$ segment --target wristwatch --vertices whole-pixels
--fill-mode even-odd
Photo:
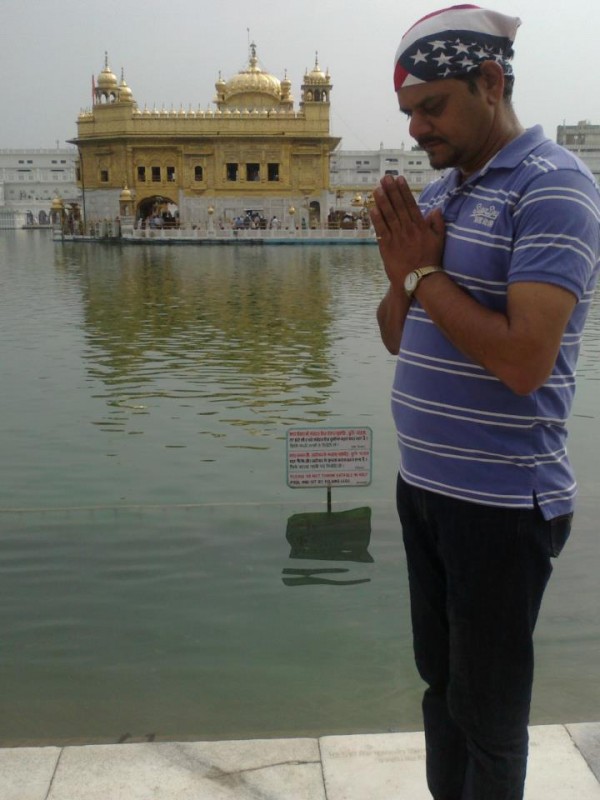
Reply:
[[[409,298],[413,295],[423,277],[436,272],[443,272],[442,268],[438,266],[424,266],[416,269],[410,272],[405,278],[404,287],[406,293]]]

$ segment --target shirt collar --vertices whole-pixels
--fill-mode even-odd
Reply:
[[[544,142],[546,138],[541,125],[537,125],[528,129],[511,141],[494,156],[482,169],[480,174],[484,174],[488,169],[514,168],[518,166],[530,152]]]

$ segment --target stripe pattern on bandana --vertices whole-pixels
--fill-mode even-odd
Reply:
[[[404,34],[395,56],[394,86],[396,91],[403,87],[466,74],[476,69],[483,61],[494,60],[503,67],[505,75],[512,75],[512,47],[517,30],[521,22],[519,18],[508,16],[472,5],[458,5],[435,12],[418,21]]]

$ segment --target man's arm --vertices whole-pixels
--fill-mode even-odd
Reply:
[[[383,343],[389,352],[395,355],[399,352],[403,326],[410,303],[409,299],[403,289],[399,292],[394,290],[391,284],[387,292],[379,304],[377,311],[377,318]]]
[[[552,284],[529,282],[513,283],[508,289],[506,314],[490,310],[479,303],[463,290],[445,273],[436,273],[420,283],[416,292],[417,298],[431,319],[461,353],[494,375],[516,394],[523,395],[529,394],[545,383],[552,371],[558,354],[563,333],[576,303],[576,298],[571,292]]]

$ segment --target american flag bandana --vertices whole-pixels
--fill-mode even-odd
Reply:
[[[396,91],[403,87],[460,75],[474,71],[484,60],[494,60],[502,66],[506,75],[512,75],[512,47],[521,19],[471,5],[457,5],[433,13],[421,19],[404,34],[395,56],[394,85]]]

